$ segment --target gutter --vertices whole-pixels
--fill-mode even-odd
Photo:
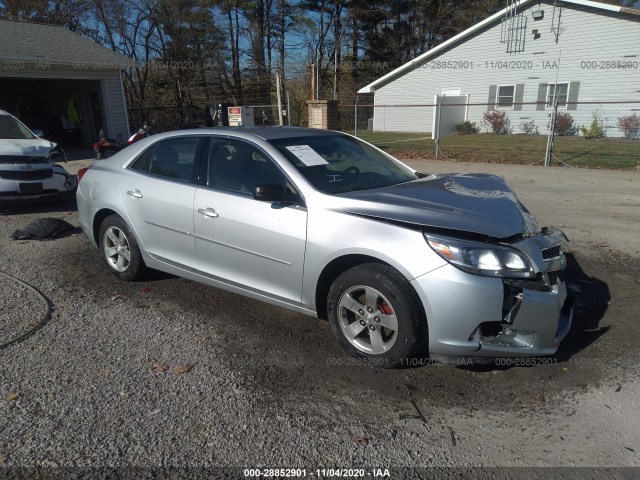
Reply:
[[[640,10],[632,8],[626,7],[620,7],[620,8],[619,12],[625,14],[636,16],[640,17]]]

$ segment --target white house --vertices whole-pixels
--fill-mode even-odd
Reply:
[[[511,2],[508,7],[360,89],[358,93],[374,93],[373,129],[387,131],[432,132],[436,118],[434,104],[437,95],[446,94],[445,102],[471,105],[459,108],[455,122],[467,119],[484,128],[483,115],[488,110],[505,110],[516,133],[518,126],[526,122],[534,122],[542,134],[548,126],[549,112],[557,96],[559,109],[568,111],[578,125],[589,125],[595,114],[604,122],[608,136],[622,135],[617,126],[617,118],[624,115],[640,114],[640,10],[583,0],[544,1],[523,0]]]
[[[0,108],[15,115],[32,128],[43,130],[47,138],[59,142],[64,146],[88,146],[97,138],[98,130],[103,129],[107,136],[125,139],[130,135],[120,69],[135,64],[131,60],[63,27],[33,23],[0,20]]]

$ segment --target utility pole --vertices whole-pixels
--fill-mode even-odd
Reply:
[[[354,109],[354,136],[357,137],[358,119],[358,105],[359,95],[356,95],[356,97]]]
[[[334,53],[334,74],[333,95],[333,100],[337,100],[337,91],[338,71],[338,66],[337,61],[338,53],[337,55],[338,49],[337,51],[337,46]]]
[[[316,98],[316,89],[315,84],[316,78],[315,67],[316,69],[315,62],[311,64],[310,77],[311,81],[310,86],[310,95],[309,99],[311,100],[315,100]]]
[[[290,103],[290,97],[289,90],[286,90],[285,95],[286,93],[287,111],[287,125],[290,126],[291,126],[291,122]]]
[[[441,115],[442,105],[447,94],[443,94],[442,96],[436,95],[435,100],[437,121],[435,131],[436,135],[435,136],[435,157],[436,161],[440,159],[440,135]]]
[[[316,88],[315,99],[320,99],[320,95],[319,91],[320,85],[320,74],[321,66],[322,66],[320,58],[317,58],[316,77]]]
[[[276,83],[277,95],[278,111],[279,125],[283,127],[283,111],[282,106],[281,87],[280,68],[278,65],[276,68]]]
[[[555,128],[558,110],[557,91],[557,82],[555,85],[553,109],[551,115],[550,124],[550,128],[547,145],[544,163],[546,167],[550,166],[553,156],[553,152],[555,132]]]

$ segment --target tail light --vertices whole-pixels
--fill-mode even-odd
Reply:
[[[79,182],[88,170],[90,168],[86,167],[82,167],[84,168],[79,169],[77,173],[77,176]]]

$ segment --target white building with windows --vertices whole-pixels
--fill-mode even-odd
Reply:
[[[571,115],[576,125],[589,125],[595,115],[603,122],[608,136],[622,136],[616,121],[621,116],[640,114],[640,10],[585,0],[544,1],[522,0],[513,2],[506,8],[360,89],[358,93],[374,93],[373,129],[381,131],[431,132],[442,120],[436,120],[435,102],[460,105],[454,115],[449,115],[440,129],[441,133],[451,133],[453,124],[466,120],[474,122],[486,132],[483,115],[487,111],[506,111],[514,133],[522,133],[519,126],[531,122],[543,134],[548,127],[549,113],[557,96],[558,107]]]

